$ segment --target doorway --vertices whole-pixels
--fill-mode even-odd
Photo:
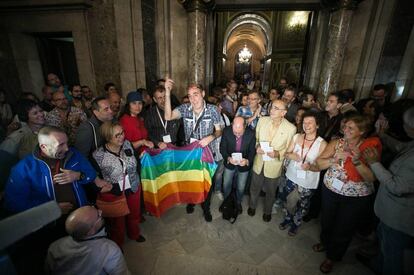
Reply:
[[[71,32],[57,32],[55,33],[38,33],[34,34],[35,37],[43,72],[45,76],[52,72],[58,75],[62,82],[67,85],[79,84],[79,77],[75,53],[73,36]]]

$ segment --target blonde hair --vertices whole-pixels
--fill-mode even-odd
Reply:
[[[108,121],[109,122],[104,122],[100,127],[100,133],[107,143],[108,142],[112,139],[113,136],[115,131],[114,132],[115,127],[120,126],[122,129],[122,127],[118,122],[114,122]]]

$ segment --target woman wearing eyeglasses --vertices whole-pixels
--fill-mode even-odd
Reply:
[[[145,238],[141,235],[139,225],[141,217],[140,204],[140,182],[136,167],[137,167],[137,161],[134,155],[131,143],[125,139],[124,131],[122,127],[119,123],[105,122],[100,129],[102,135],[106,142],[104,145],[96,150],[93,155],[100,169],[103,179],[108,182],[112,183],[112,188],[111,193],[116,196],[121,196],[124,191],[130,213],[125,216],[111,218],[107,218],[109,229],[110,238],[121,247],[124,241],[125,229],[127,232],[127,236],[132,239],[138,242],[144,242]]]
[[[361,153],[367,148],[371,148],[377,151],[380,156],[382,148],[380,141],[377,137],[365,138],[369,130],[370,124],[368,119],[361,115],[357,114],[351,114],[345,120],[343,130],[344,138],[331,141],[316,162],[308,167],[313,171],[327,170],[322,188],[321,243],[315,244],[312,249],[316,252],[326,251],[326,258],[320,266],[320,270],[324,273],[329,273],[333,268],[334,262],[341,260],[347,249],[357,228],[367,216],[373,204],[374,194],[374,186],[375,176]]]

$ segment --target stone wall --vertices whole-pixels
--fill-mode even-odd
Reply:
[[[188,84],[188,74],[187,55],[188,51],[187,34],[187,14],[183,6],[177,1],[157,0],[156,5],[156,20],[157,60],[157,64],[158,74],[161,79],[167,76],[171,77],[175,82],[175,87],[173,91],[179,98],[187,94],[186,88]]]
[[[99,71],[94,70],[87,18],[87,9],[91,6],[84,1],[64,1],[58,2],[45,0],[41,2],[31,1],[7,1],[1,2],[1,6],[2,10],[0,18],[0,24],[5,42],[1,44],[1,50],[8,55],[6,62],[10,65],[2,68],[0,74],[6,76],[8,80],[2,82],[6,90],[10,94],[15,98],[23,92],[32,92],[41,97],[41,89],[44,84],[45,74],[48,72],[43,72],[34,35],[41,33],[71,32],[73,38],[80,83],[88,85],[94,90],[96,86],[95,79],[95,73],[99,73]]]

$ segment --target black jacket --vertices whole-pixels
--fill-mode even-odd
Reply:
[[[224,127],[223,134],[221,139],[220,148],[220,152],[223,157],[223,162],[225,167],[233,171],[237,167],[238,171],[243,172],[248,171],[252,167],[255,154],[256,154],[256,142],[255,131],[248,127],[246,128],[242,138],[241,151],[243,158],[248,159],[250,165],[246,166],[235,166],[227,162],[228,157],[231,157],[232,153],[235,152],[236,142],[236,138],[233,133],[232,126]]]

